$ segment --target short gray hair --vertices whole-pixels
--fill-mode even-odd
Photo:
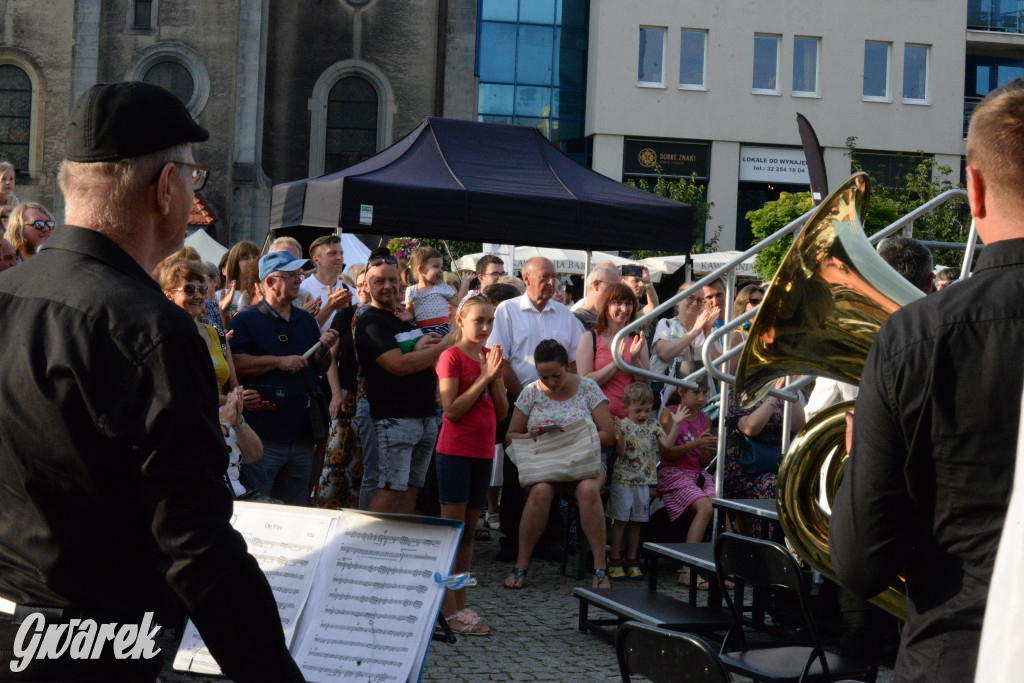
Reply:
[[[66,203],[66,214],[85,217],[104,233],[124,236],[130,232],[135,213],[150,186],[166,164],[172,162],[179,162],[176,169],[181,179],[190,182],[191,170],[183,163],[190,146],[184,143],[179,145],[138,157],[111,162],[77,162],[66,159],[60,164],[57,181]]]
[[[598,280],[604,282],[609,275],[609,273],[613,273],[617,274],[617,270],[612,266],[600,265],[594,267],[587,276],[585,283],[585,292],[590,290],[593,283]]]

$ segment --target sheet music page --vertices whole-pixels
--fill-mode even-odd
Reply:
[[[319,566],[320,553],[328,538],[330,528],[336,517],[337,512],[298,508],[293,513],[288,506],[236,502],[231,522],[247,542],[249,552],[257,561],[268,580],[277,603],[287,646],[292,644],[298,618],[308,597]],[[194,624],[189,619],[173,664],[174,668],[200,673],[219,674],[220,668],[205,646]]]
[[[422,517],[411,523],[399,517],[377,516],[346,510],[338,521],[322,558],[321,573],[325,576],[315,585],[292,655],[310,683],[352,680],[376,682],[400,682],[418,679],[443,594],[443,586],[433,580],[436,570],[447,576],[460,534],[459,527],[434,523]]]

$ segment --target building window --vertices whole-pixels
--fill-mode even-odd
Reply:
[[[665,28],[641,27],[639,33],[638,78],[638,85],[645,86],[663,86],[664,82],[663,71],[665,51]]]
[[[864,58],[863,89],[863,99],[873,101],[889,101],[889,57],[891,44],[887,43],[866,41],[865,45]]]
[[[928,96],[928,46],[907,44],[904,53],[903,86],[903,101],[913,103],[926,103]]]
[[[171,59],[167,59],[157,62],[147,70],[143,77],[144,81],[161,87],[171,92],[184,104],[189,103],[193,96],[195,89],[195,83],[187,68],[178,62]]]
[[[586,95],[589,3],[584,0],[480,0],[477,41],[476,72],[479,77],[476,120],[484,122],[533,126],[578,163],[587,164],[587,143],[583,135]]]
[[[818,88],[819,38],[800,37],[796,36],[794,40],[793,61],[793,94],[800,96],[818,96]]]
[[[706,57],[707,32],[702,30],[681,29],[679,86],[685,89],[706,89],[705,81],[706,73],[705,69]]]
[[[774,35],[756,34],[754,42],[753,78],[752,87],[754,92],[760,94],[778,94],[778,75],[780,36]]]
[[[168,90],[180,100],[195,118],[203,111],[208,100],[211,87],[209,74],[202,59],[196,53],[182,45],[174,43],[158,43],[143,51],[127,72],[125,80],[144,81]]]
[[[348,76],[340,80],[331,88],[328,98],[324,169],[324,173],[332,173],[374,156],[377,150],[378,96],[372,84],[360,76]]]
[[[17,171],[28,172],[30,152],[32,99],[32,84],[29,76],[23,69],[11,64],[0,64],[0,160],[9,161]]]
[[[126,4],[125,32],[137,34],[152,34],[156,32],[158,0],[128,0]]]

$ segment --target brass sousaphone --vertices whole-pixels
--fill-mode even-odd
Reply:
[[[765,295],[752,324],[737,369],[734,393],[739,407],[749,407],[764,397],[778,378],[789,375],[812,374],[854,384],[859,382],[868,351],[884,321],[897,309],[925,295],[891,268],[877,253],[862,229],[870,192],[868,176],[859,172],[848,179],[820,204],[790,248]],[[845,466],[845,412],[853,412],[853,402],[842,403],[822,412],[805,426],[786,452],[778,474],[777,497],[780,520],[786,536],[796,553],[829,579],[837,581],[828,549],[829,512]],[[906,593],[902,576],[871,601],[901,619],[905,619]]]

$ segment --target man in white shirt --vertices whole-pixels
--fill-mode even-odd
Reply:
[[[576,348],[584,329],[566,306],[552,300],[555,290],[556,272],[551,260],[541,257],[536,257],[526,262],[521,272],[527,289],[524,295],[501,303],[496,310],[494,326],[487,345],[500,344],[509,363],[504,372],[506,387],[514,398],[518,396],[524,386],[537,379],[537,374],[533,359],[535,347],[544,339],[555,339],[567,349],[570,363],[569,370],[575,372],[575,360]]]
[[[303,288],[315,299],[320,299],[320,307],[316,315],[317,322],[323,331],[329,327],[337,311],[351,303],[353,293],[347,285],[338,279],[344,267],[344,256],[340,238],[336,233],[316,238],[310,247],[311,259],[316,268],[315,274],[303,281]]]

